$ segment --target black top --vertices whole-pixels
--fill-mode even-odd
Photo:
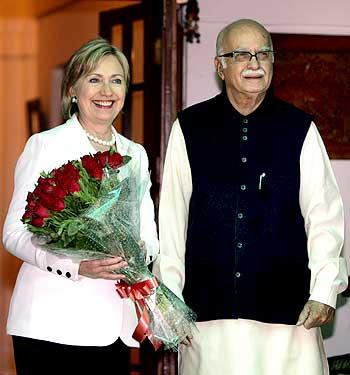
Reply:
[[[185,140],[192,176],[193,190],[190,202],[188,229],[186,247],[186,267],[184,294],[185,301],[195,310],[200,321],[219,319],[242,318],[272,323],[295,324],[302,309],[309,297],[310,275],[308,268],[307,240],[299,204],[300,170],[299,160],[303,144],[311,122],[310,116],[291,105],[268,95],[257,109],[247,116],[241,115],[230,103],[224,92],[216,97],[188,108],[178,114],[179,121]]]

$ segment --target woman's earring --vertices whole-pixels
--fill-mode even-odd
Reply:
[[[69,107],[69,118],[71,118],[74,113],[77,112],[77,105],[78,101],[76,96],[72,96],[71,99],[71,103]],[[73,114],[72,115],[72,110],[73,106],[74,108]]]

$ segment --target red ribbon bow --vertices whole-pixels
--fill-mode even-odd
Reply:
[[[136,328],[133,334],[133,338],[141,343],[145,340],[146,336],[150,341],[156,350],[162,345],[161,342],[156,340],[151,332],[149,328],[150,318],[148,308],[144,299],[148,298],[159,285],[158,281],[155,277],[151,277],[153,278],[147,280],[136,283],[132,285],[128,284],[122,280],[116,284],[116,290],[121,298],[130,298],[134,302],[137,315],[139,320]]]

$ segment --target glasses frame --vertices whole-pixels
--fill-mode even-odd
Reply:
[[[257,51],[256,53],[252,53],[248,51],[238,50],[232,50],[234,51],[230,52],[216,56],[219,57],[230,57],[234,58],[235,56],[235,54],[242,53],[246,53],[250,55],[250,59],[245,63],[247,63],[251,61],[253,57],[255,57],[257,62],[260,63],[258,56],[259,53],[266,53],[264,52],[272,53],[272,54],[271,62],[274,62],[275,52],[276,51],[270,50],[265,50]],[[238,61],[234,61],[239,63],[241,63]]]

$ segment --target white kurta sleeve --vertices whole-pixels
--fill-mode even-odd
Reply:
[[[159,244],[155,219],[154,205],[150,193],[151,183],[150,178],[145,193],[141,202],[140,211],[140,233],[141,239],[145,242],[146,256],[146,260],[147,264],[151,263],[158,255],[159,249]],[[149,177],[149,164],[147,155],[145,149],[139,145],[141,149],[141,178],[147,180]]]
[[[310,299],[335,307],[337,294],[346,289],[348,279],[345,261],[341,256],[344,237],[344,217],[342,200],[330,162],[322,140],[314,123],[312,122],[304,142],[300,159],[300,168],[301,176],[299,197],[301,210],[305,223],[305,229],[308,238],[307,242],[309,261],[309,267],[311,271],[310,294]]]
[[[173,125],[168,144],[164,167],[162,185],[160,198],[159,217],[160,255],[154,264],[153,271],[175,294],[182,298],[182,291],[185,281],[185,250],[189,205],[190,199],[192,192],[192,180],[189,162],[184,137],[178,119]]]

